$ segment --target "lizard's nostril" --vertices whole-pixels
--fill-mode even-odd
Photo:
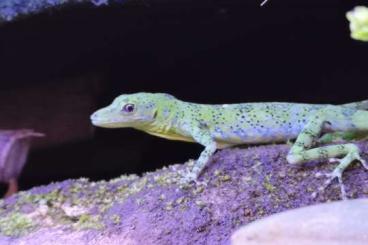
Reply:
[[[94,120],[92,119],[97,119],[97,113],[94,113],[90,116],[90,119]]]

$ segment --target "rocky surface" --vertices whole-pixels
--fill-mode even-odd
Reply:
[[[103,5],[107,5],[109,2],[109,0],[0,0],[0,23],[13,21],[15,19],[19,16],[25,16],[31,14],[36,14],[50,8],[55,8],[59,7],[63,5],[88,2],[93,4],[97,6]]]
[[[363,199],[347,200],[310,206],[283,212],[254,222],[241,228],[232,235],[232,245],[292,245],[296,244],[301,245],[368,245],[368,199]]]
[[[198,182],[186,188],[179,188],[177,184],[182,171],[191,166],[192,162],[180,165],[175,165],[141,176],[124,176],[109,181],[91,182],[86,179],[69,180],[35,188],[12,196],[2,201],[0,205],[0,244],[230,244],[230,235],[240,226],[269,215],[294,208],[340,199],[340,188],[335,182],[324,192],[315,197],[311,196],[326,180],[322,177],[316,178],[317,172],[330,172],[336,164],[321,162],[312,162],[299,167],[291,167],[284,158],[290,146],[284,145],[269,145],[256,147],[227,149],[220,151],[215,155]],[[347,193],[351,199],[368,196],[368,173],[358,164],[354,164],[344,175]],[[362,152],[362,157],[367,159],[368,143],[358,142]]]

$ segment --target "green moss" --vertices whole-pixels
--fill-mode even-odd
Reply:
[[[220,177],[220,179],[222,182],[226,182],[231,180],[231,176],[229,175],[224,175]]]
[[[176,202],[177,204],[181,204],[184,203],[185,199],[184,197],[181,197],[177,199]]]
[[[121,223],[121,219],[119,215],[115,214],[111,216],[111,219],[113,223],[117,225]]]
[[[191,192],[195,195],[202,193],[204,190],[205,189],[204,186],[196,186],[198,187]]]
[[[99,209],[101,213],[105,213],[106,211],[112,207],[113,203],[114,202],[109,202],[111,203],[107,203],[99,206]]]
[[[270,177],[268,176],[266,176],[264,181],[263,184],[264,188],[270,192],[274,192],[276,189],[276,187],[272,185],[270,181]]]
[[[17,212],[14,212],[4,217],[0,218],[0,232],[5,235],[8,236],[19,236],[25,234],[33,228],[34,226],[31,219],[25,215]]]
[[[101,229],[103,228],[103,224],[100,221],[99,217],[86,214],[84,214],[80,216],[78,221],[75,225],[76,228],[81,229]]]
[[[19,196],[19,199],[18,204],[20,205],[25,203],[44,204],[49,204],[47,205],[58,203],[63,203],[66,197],[65,196],[61,194],[59,190],[55,190],[46,194],[29,194],[23,193],[23,194]]]
[[[153,179],[158,185],[165,186],[175,183],[179,182],[180,181],[180,177],[177,173],[173,172],[168,172],[163,174],[154,176]]]

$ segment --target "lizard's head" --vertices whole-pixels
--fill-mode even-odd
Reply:
[[[110,128],[133,127],[139,127],[154,122],[157,114],[157,105],[161,103],[166,99],[173,98],[171,95],[160,93],[137,93],[133,94],[124,94],[119,96],[108,106],[97,111],[92,114],[90,118],[93,125],[101,127]]]

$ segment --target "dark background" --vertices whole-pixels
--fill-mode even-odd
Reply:
[[[100,79],[94,103],[88,110],[88,114],[99,108],[108,104],[119,94],[143,91],[171,93],[180,99],[203,103],[227,103],[261,101],[287,101],[317,103],[344,103],[368,98],[367,87],[367,68],[368,44],[350,39],[345,13],[363,1],[311,1],[271,0],[262,8],[257,1],[153,1],[144,0],[137,2],[128,2],[123,5],[115,4],[98,8],[87,4],[52,10],[0,26],[0,89],[3,94],[29,88],[42,88],[49,85],[55,91],[61,83],[71,87],[76,76],[84,80],[88,88],[91,76]],[[184,162],[190,158],[196,158],[201,150],[199,145],[165,140],[130,129],[94,129],[89,125],[93,137],[80,138],[34,148],[30,154],[28,162],[20,178],[21,188],[25,189],[52,181],[85,176],[95,180],[112,178],[127,173],[140,173],[174,163]],[[78,127],[71,125],[67,127],[69,134],[77,134]],[[49,112],[45,110],[42,121],[47,125]],[[42,125],[34,125],[40,131],[44,130]],[[62,118],[57,120],[61,126],[65,125]],[[68,92],[61,95],[67,100]],[[3,116],[0,121],[6,122],[7,118]],[[25,109],[30,101],[24,101]],[[18,111],[16,106],[10,110]],[[5,108],[3,102],[0,111]],[[28,113],[23,107],[22,113]],[[81,123],[75,119],[75,125]],[[96,88],[92,81],[90,86]]]

